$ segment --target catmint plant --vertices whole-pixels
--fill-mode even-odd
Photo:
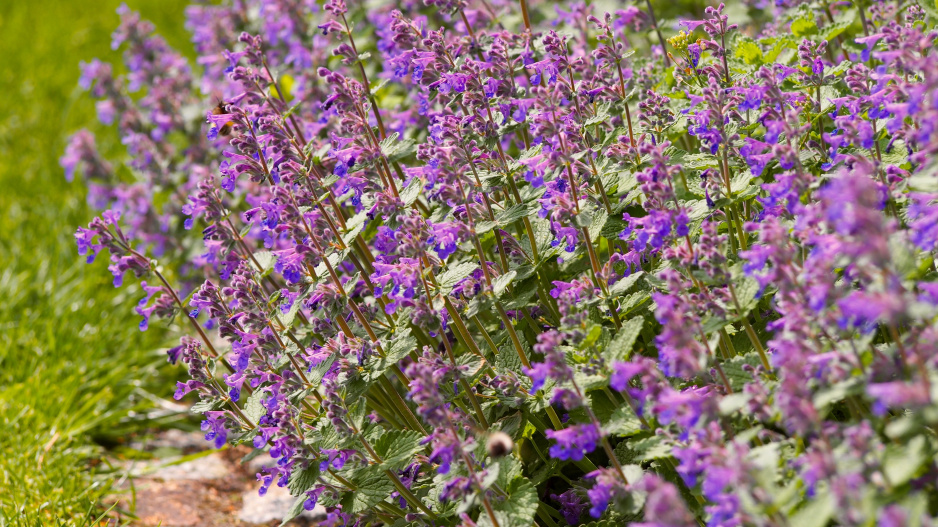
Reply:
[[[126,6],[112,41],[124,64],[82,63],[80,85],[95,98],[100,122],[115,127],[127,154],[107,159],[88,130],[74,133],[61,159],[66,179],[82,179],[98,215],[74,234],[83,259],[109,258],[115,286],[132,288],[142,330],[184,327],[167,360],[180,366],[174,399],[190,402],[212,447],[234,444],[272,459],[257,474],[260,495],[276,484],[296,497],[287,520],[321,505],[326,525],[560,526],[585,524],[662,526],[932,525],[938,498],[935,384],[938,380],[938,127],[937,11],[932,3],[743,2],[682,12],[679,5],[483,0],[390,2],[227,0],[191,6],[185,14],[198,59],[190,64]]]

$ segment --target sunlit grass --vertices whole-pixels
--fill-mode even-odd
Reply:
[[[58,165],[67,134],[94,121],[93,102],[77,86],[79,60],[117,58],[110,48],[110,33],[117,24],[116,0],[92,2],[30,1],[0,2],[0,174],[0,490],[0,525],[82,525],[101,512],[93,505],[108,488],[108,478],[95,477],[94,465],[99,443],[112,441],[146,423],[127,417],[147,406],[140,390],[147,389],[165,397],[171,389],[165,377],[160,378],[160,348],[169,334],[157,326],[141,335],[126,295],[138,292],[113,290],[105,259],[87,267],[76,254],[71,234],[94,214],[85,204],[83,184],[66,182]],[[171,43],[189,52],[182,25],[183,0],[149,0],[127,2],[154,22]],[[99,138],[104,150],[116,154],[119,142],[114,134],[105,132]]]

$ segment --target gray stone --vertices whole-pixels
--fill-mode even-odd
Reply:
[[[205,450],[211,446],[210,442],[206,441],[203,433],[197,432],[186,432],[175,429],[169,429],[143,441],[137,440],[132,441],[129,446],[137,450],[152,451],[161,448],[175,448],[185,452],[195,452]]]
[[[168,481],[173,480],[206,480],[219,479],[230,475],[230,467],[217,452],[212,454],[176,465],[164,466],[168,460],[163,460],[163,466],[159,466],[151,473],[141,475],[143,477]]]
[[[238,513],[238,518],[245,523],[261,524],[276,520],[282,520],[293,506],[296,498],[291,496],[287,488],[272,485],[264,496],[259,496],[257,491],[253,490],[243,494],[242,510]],[[326,512],[322,506],[317,504],[316,508],[312,511],[304,511],[300,517],[312,520],[324,517]]]

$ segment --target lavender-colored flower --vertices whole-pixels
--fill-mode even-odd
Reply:
[[[548,438],[553,439],[557,442],[549,448],[551,457],[562,460],[568,460],[579,461],[587,454],[593,451],[598,446],[601,436],[600,430],[594,425],[590,423],[588,424],[574,425],[559,431],[549,429],[545,432]]]

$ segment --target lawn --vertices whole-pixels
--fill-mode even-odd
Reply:
[[[127,296],[139,291],[112,289],[105,258],[88,267],[76,254],[72,233],[92,217],[81,182],[67,183],[57,162],[69,133],[94,121],[93,101],[77,87],[79,60],[118,58],[110,48],[110,33],[117,24],[117,0],[93,2],[42,0],[0,2],[0,198],[0,364],[0,525],[81,525],[89,522],[96,502],[110,486],[99,459],[103,445],[114,444],[123,435],[153,424],[143,418],[151,404],[148,392],[164,398],[171,392],[171,373],[160,351],[170,340],[172,329],[154,327],[147,333],[140,333]],[[135,0],[128,4],[154,22],[171,44],[189,53],[190,49],[183,27],[183,0]],[[120,146],[115,133],[98,134],[105,151],[115,154]]]

